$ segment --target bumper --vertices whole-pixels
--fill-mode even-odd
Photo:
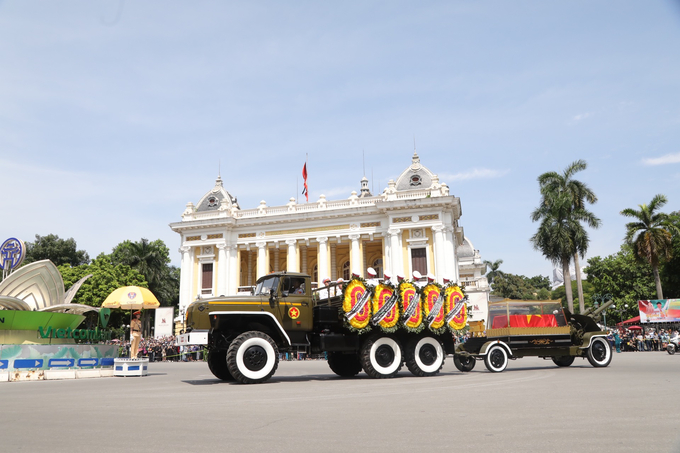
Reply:
[[[202,331],[193,331],[189,333],[180,335],[176,337],[176,346],[197,345],[207,345],[208,341],[208,330]]]

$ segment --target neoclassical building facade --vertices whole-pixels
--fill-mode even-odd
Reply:
[[[364,276],[368,267],[373,267],[381,278],[385,272],[391,275],[403,274],[408,277],[417,269],[422,275],[433,274],[440,283],[447,278],[464,286],[472,304],[485,313],[487,305],[489,290],[480,256],[466,237],[459,223],[461,212],[460,199],[450,194],[449,187],[420,162],[419,156],[414,152],[411,163],[396,180],[390,180],[386,189],[376,197],[371,194],[365,176],[361,181],[361,189],[347,199],[332,201],[322,196],[315,202],[299,204],[293,199],[285,206],[268,206],[264,200],[255,209],[241,209],[236,199],[225,189],[219,176],[214,187],[203,196],[197,204],[188,203],[180,221],[170,224],[171,229],[181,235],[180,313],[196,298],[233,295],[249,290],[258,278],[271,272],[288,270],[310,274],[314,283],[328,277],[335,280],[341,277],[348,280],[352,272]]]

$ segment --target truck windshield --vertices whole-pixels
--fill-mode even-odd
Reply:
[[[264,279],[258,283],[255,291],[255,295],[264,295],[269,296],[272,292],[276,292],[279,282],[279,277],[271,277],[273,278]]]

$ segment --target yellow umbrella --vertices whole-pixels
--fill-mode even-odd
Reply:
[[[101,307],[108,308],[119,308],[127,310],[154,309],[159,307],[160,303],[150,290],[141,287],[133,286],[126,286],[115,290],[106,298]]]

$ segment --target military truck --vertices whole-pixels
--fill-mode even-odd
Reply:
[[[612,300],[594,310],[589,309],[582,314],[573,314],[562,307],[559,301],[526,301],[506,300],[489,304],[488,321],[485,328],[473,326],[480,321],[470,322],[473,337],[455,347],[454,364],[460,371],[467,372],[473,369],[477,360],[483,361],[487,369],[492,372],[501,372],[505,370],[509,361],[528,356],[535,356],[552,360],[558,367],[569,367],[577,357],[587,358],[593,367],[607,367],[612,359],[611,347],[607,339],[608,332],[601,329],[597,323],[600,319],[600,314],[614,302]]]
[[[454,353],[455,345],[451,334],[445,323],[464,325],[465,303],[463,295],[458,286],[442,291],[433,286],[429,292],[418,291],[412,282],[401,282],[397,287],[381,283],[374,287],[357,278],[340,286],[336,283],[312,290],[310,276],[301,273],[277,272],[259,278],[251,295],[241,295],[198,300],[188,306],[186,314],[186,333],[180,337],[179,344],[203,343],[208,347],[208,368],[218,378],[226,381],[233,380],[246,384],[266,382],[277,370],[280,353],[303,351],[308,354],[326,354],[331,371],[340,376],[353,377],[363,370],[371,378],[392,378],[404,365],[416,376],[433,376],[441,370],[446,355]],[[429,294],[429,299],[420,299],[422,294]]]

